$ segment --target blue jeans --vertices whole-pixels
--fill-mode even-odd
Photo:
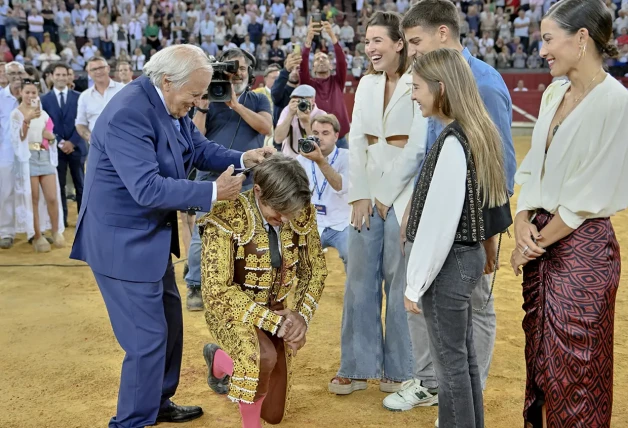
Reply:
[[[194,229],[191,237],[190,246],[188,253],[188,271],[185,277],[185,281],[188,289],[201,289],[201,277],[200,266],[201,252],[202,246],[197,224],[194,225]],[[206,214],[198,211],[195,218],[197,219]]]
[[[347,266],[347,278],[345,289],[341,336],[341,362],[338,376],[353,379],[385,379],[397,382],[412,379],[413,367],[412,349],[404,304],[405,272],[405,262],[400,249],[400,227],[393,208],[391,208],[385,222],[376,212],[370,220],[370,231],[364,225],[360,232],[351,227],[349,233],[349,250],[351,257]],[[381,317],[384,291],[386,295],[386,315],[384,335]]]
[[[484,267],[486,259],[483,246],[478,243],[471,246],[454,244],[442,268],[432,284],[421,298],[421,302],[429,337],[429,347],[439,387],[439,424],[443,427],[470,428],[484,428],[484,421],[482,389],[473,336],[473,314],[472,293],[482,280]]]
[[[344,264],[345,269],[345,273],[347,272],[348,248],[349,226],[347,226],[344,230],[340,231],[335,230],[330,228],[325,228],[320,236],[322,248],[326,248],[330,247],[335,248],[338,252],[340,257]]]

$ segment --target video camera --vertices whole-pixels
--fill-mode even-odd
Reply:
[[[212,80],[208,88],[208,98],[210,102],[225,102],[231,100],[232,93],[231,75],[236,74],[239,68],[239,60],[229,60],[224,62],[212,62],[213,72]]]

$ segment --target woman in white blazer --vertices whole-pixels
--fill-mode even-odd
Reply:
[[[350,160],[349,201],[352,205],[349,251],[341,337],[341,365],[336,377],[329,383],[329,391],[341,395],[367,388],[366,379],[380,379],[380,391],[395,392],[402,382],[412,378],[413,361],[406,314],[404,309],[405,265],[400,242],[400,225],[405,208],[411,197],[416,170],[424,154],[428,124],[411,100],[411,76],[408,72],[407,47],[399,26],[400,18],[398,14],[378,12],[371,19],[367,27],[366,50],[372,65],[357,87],[349,140]],[[386,296],[386,330],[384,335],[381,318],[383,295],[381,282]]]

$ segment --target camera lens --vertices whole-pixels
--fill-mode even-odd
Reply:
[[[225,94],[225,90],[224,86],[220,85],[210,86],[211,91],[211,95],[216,98],[220,98],[224,96]]]

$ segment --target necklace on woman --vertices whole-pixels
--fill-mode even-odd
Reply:
[[[580,97],[576,98],[576,99],[572,108],[572,111],[584,97],[588,93],[589,89],[593,83],[600,73],[605,70],[601,69],[602,70],[598,71],[582,93]],[[560,119],[553,129],[552,137],[554,136],[564,120],[566,119],[566,115],[562,115],[565,109],[565,102],[562,103],[560,114],[561,112],[562,119]]]

